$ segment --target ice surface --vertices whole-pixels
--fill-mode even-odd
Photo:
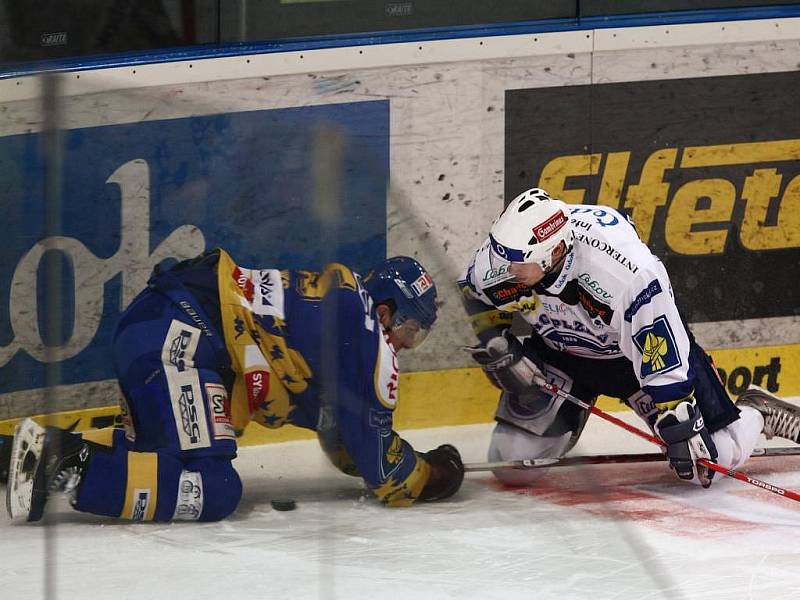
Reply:
[[[553,469],[537,488],[512,489],[499,487],[488,472],[469,474],[460,493],[450,501],[394,510],[381,507],[356,479],[341,474],[330,466],[314,440],[242,449],[236,463],[245,484],[245,494],[237,513],[221,523],[131,524],[75,513],[62,499],[55,503],[55,525],[12,525],[4,515],[0,519],[0,599],[30,600],[49,598],[92,600],[150,599],[193,600],[402,598],[407,599],[694,599],[800,599],[800,504],[731,479],[716,481],[708,491],[677,481],[662,463],[611,465]],[[403,432],[407,440],[423,451],[444,442],[456,443],[468,462],[483,462],[491,428],[490,424]],[[593,417],[574,453],[653,451],[649,444]],[[753,459],[742,469],[759,478],[795,490],[800,489],[800,457]],[[269,504],[273,498],[295,498],[297,510],[277,512]]]

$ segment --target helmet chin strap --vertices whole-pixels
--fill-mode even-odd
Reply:
[[[394,315],[394,314],[386,303],[382,302],[378,302],[378,306],[384,306],[388,311],[388,326],[384,326],[383,321],[384,319],[380,312],[378,312],[379,320],[378,318],[379,324],[383,332],[384,332],[388,335],[391,331]],[[382,314],[387,314],[386,312]]]
[[[566,252],[558,261],[550,265],[550,267],[544,272],[548,275],[552,273],[555,274],[559,273],[563,267],[567,254]]]
[[[550,286],[556,279],[563,268],[565,262],[567,257],[572,250],[571,246],[561,257],[558,261],[552,264],[549,269],[546,270],[544,277],[535,285],[546,288]]]

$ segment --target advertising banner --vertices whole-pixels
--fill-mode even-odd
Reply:
[[[511,90],[506,91],[506,199],[537,185],[569,203],[601,204],[623,209],[632,216],[641,237],[664,262],[688,322],[702,322],[800,315],[800,286],[796,285],[800,260],[800,102],[800,72],[794,72]]]
[[[305,107],[241,112],[67,130],[62,132],[62,190],[60,235],[45,239],[45,167],[41,153],[42,135],[37,133],[0,137],[0,172],[4,172],[1,202],[3,232],[0,247],[0,393],[43,387],[46,361],[60,363],[60,383],[69,384],[114,378],[109,352],[115,319],[145,285],[153,266],[162,261],[189,258],[217,245],[226,249],[243,266],[316,269],[334,259],[362,271],[386,254],[386,195],[389,165],[389,101],[381,100]],[[51,268],[60,273],[62,325],[57,332],[48,327],[45,275]]]

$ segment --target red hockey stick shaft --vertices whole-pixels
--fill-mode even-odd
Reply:
[[[536,383],[551,392],[573,403],[605,420],[623,428],[636,435],[657,445],[665,447],[665,443],[657,437],[639,429],[574,396],[565,392],[553,384],[547,383],[543,378]],[[725,467],[701,457],[697,462],[705,467],[729,477],[736,479],[787,498],[800,502],[800,495],[796,492],[756,479],[740,471]]]

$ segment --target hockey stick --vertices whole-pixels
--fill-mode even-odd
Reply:
[[[667,446],[662,440],[637,428],[574,396],[565,392],[556,386],[547,382],[541,377],[535,377],[535,383],[550,392],[596,415],[601,418],[627,430],[640,437],[662,447]],[[705,467],[722,474],[766,490],[781,496],[800,502],[800,495],[796,492],[753,478],[742,472],[718,464],[701,457],[697,462]]]
[[[548,458],[515,460],[479,463],[465,463],[465,472],[478,472],[504,468],[521,470],[548,467],[567,467],[587,465],[610,464],[624,464],[650,462],[663,462],[666,458],[665,454],[660,453],[645,453],[613,454],[565,457],[560,459]],[[779,448],[758,448],[753,451],[750,458],[763,458],[800,455],[800,447],[781,447]]]
[[[563,461],[569,459],[547,458],[540,458],[536,459],[525,459],[479,463],[464,463],[464,472],[473,472],[493,470],[499,468],[522,469],[527,469],[554,466],[560,466]]]

